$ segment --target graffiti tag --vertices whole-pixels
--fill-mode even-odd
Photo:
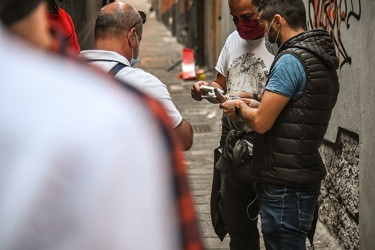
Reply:
[[[344,21],[346,24],[346,29],[350,29],[350,22],[353,18],[359,21],[361,17],[361,0],[308,0],[308,8],[309,22],[310,28],[314,29],[318,28],[322,28],[328,31],[336,47],[339,61],[340,63],[340,69],[344,64],[349,63],[351,66],[351,57],[349,56],[341,39],[341,26]]]

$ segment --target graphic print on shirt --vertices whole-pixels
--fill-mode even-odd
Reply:
[[[228,78],[227,86],[228,90],[229,98],[234,97],[232,98],[238,97],[238,92],[242,91],[250,93],[262,94],[261,93],[264,89],[269,72],[262,58],[258,57],[253,53],[246,53],[237,58],[234,59],[229,67],[227,80]]]
[[[269,72],[265,63],[262,58],[255,55],[255,53],[246,53],[234,59],[229,67],[227,80],[228,95],[229,99],[235,99],[239,98],[239,92],[246,92],[250,93],[261,94],[264,90],[266,82],[267,81]],[[238,119],[238,120],[231,122],[232,126],[236,127],[238,129],[245,129],[245,124],[242,119]]]

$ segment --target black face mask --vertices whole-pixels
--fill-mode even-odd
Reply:
[[[40,3],[43,0],[26,0],[28,1],[22,0],[2,0],[0,4],[0,18],[3,23],[7,26],[8,26],[24,18],[30,14]]]

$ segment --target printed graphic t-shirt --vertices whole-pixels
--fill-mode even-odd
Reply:
[[[226,78],[227,93],[229,97],[234,96],[234,92],[243,91],[251,93],[259,93],[263,91],[269,75],[269,70],[274,58],[274,56],[268,52],[265,46],[265,39],[261,38],[256,40],[245,40],[240,37],[236,30],[229,35],[221,52],[215,69]],[[234,121],[230,121],[224,113],[222,116],[222,123],[230,125],[232,129],[241,129],[249,131],[250,130],[241,119]]]

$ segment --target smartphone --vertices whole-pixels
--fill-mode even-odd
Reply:
[[[214,88],[214,92],[216,97],[220,102],[221,103],[225,102],[227,99],[223,94],[223,91],[222,90],[218,88]]]
[[[202,95],[202,98],[207,99],[211,98],[215,98],[214,87],[210,86],[200,86],[200,89],[206,91],[207,93],[206,95]]]

